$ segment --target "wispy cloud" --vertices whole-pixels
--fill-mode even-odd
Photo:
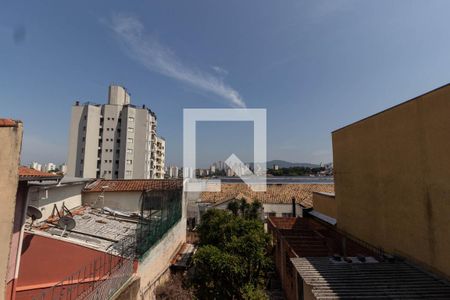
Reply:
[[[228,75],[228,71],[221,67],[217,66],[212,66],[211,68],[220,75],[224,76]]]
[[[238,91],[226,84],[221,77],[199,69],[191,67],[182,62],[171,49],[163,45],[155,38],[145,33],[145,29],[142,23],[137,18],[132,16],[119,14],[113,16],[111,20],[107,23],[117,37],[129,56],[146,67],[147,69],[161,74],[189,85],[201,91],[216,95],[225,100],[233,107],[246,107],[245,103]]]

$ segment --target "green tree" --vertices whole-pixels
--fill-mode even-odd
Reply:
[[[234,201],[229,202],[227,206],[227,209],[231,211],[233,214],[233,215],[237,216],[240,208],[239,204],[236,200],[232,200]]]
[[[257,299],[255,295],[263,294],[264,276],[271,268],[272,264],[267,252],[271,236],[264,232],[263,223],[259,219],[237,216],[228,211],[218,210],[209,210],[205,214],[199,227],[199,234],[200,246],[193,259],[193,273],[192,282],[200,299]],[[249,204],[248,208],[253,207]]]

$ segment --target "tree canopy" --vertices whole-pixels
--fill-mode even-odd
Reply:
[[[267,271],[271,269],[272,263],[268,253],[270,237],[264,230],[262,221],[247,212],[253,209],[251,204],[241,211],[241,215],[237,215],[236,205],[231,212],[222,210],[209,210],[203,216],[198,229],[200,246],[193,259],[194,266],[192,282],[200,299],[261,299],[261,295],[265,296],[264,289],[264,278]],[[253,211],[259,206],[255,204]]]

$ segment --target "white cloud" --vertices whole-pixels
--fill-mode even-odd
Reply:
[[[129,56],[146,67],[148,69],[187,84],[202,91],[217,95],[228,102],[233,107],[246,107],[244,100],[236,90],[224,83],[223,79],[210,73],[194,68],[188,66],[179,59],[172,50],[162,44],[155,38],[145,34],[143,24],[136,18],[132,16],[122,15],[114,15],[108,24],[119,40]]]
[[[227,74],[228,76],[228,71],[218,66],[212,66],[211,68],[220,75],[226,76]]]

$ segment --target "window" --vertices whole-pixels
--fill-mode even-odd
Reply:
[[[86,140],[84,136],[82,139],[83,142],[86,142],[84,141]]]
[[[127,170],[126,173],[127,176],[131,176],[132,175],[132,171],[131,170]]]
[[[129,166],[130,165],[132,164],[132,160],[126,160],[126,162]]]
[[[133,138],[128,138],[128,143],[133,143]]]
[[[134,153],[133,152],[133,149],[127,149],[127,153],[130,154]]]
[[[83,131],[86,131],[86,126],[84,126],[83,129]]]
[[[130,127],[128,127],[128,132],[132,132],[130,133],[134,132],[134,128]]]
[[[128,121],[130,122],[134,122],[134,117],[128,117]]]
[[[110,117],[108,117],[107,120],[110,120]]]
[[[109,161],[105,160],[103,161],[106,163]]]
[[[282,213],[282,216],[285,217],[292,217],[292,213]]]
[[[112,163],[112,160],[109,160],[109,163]]]

